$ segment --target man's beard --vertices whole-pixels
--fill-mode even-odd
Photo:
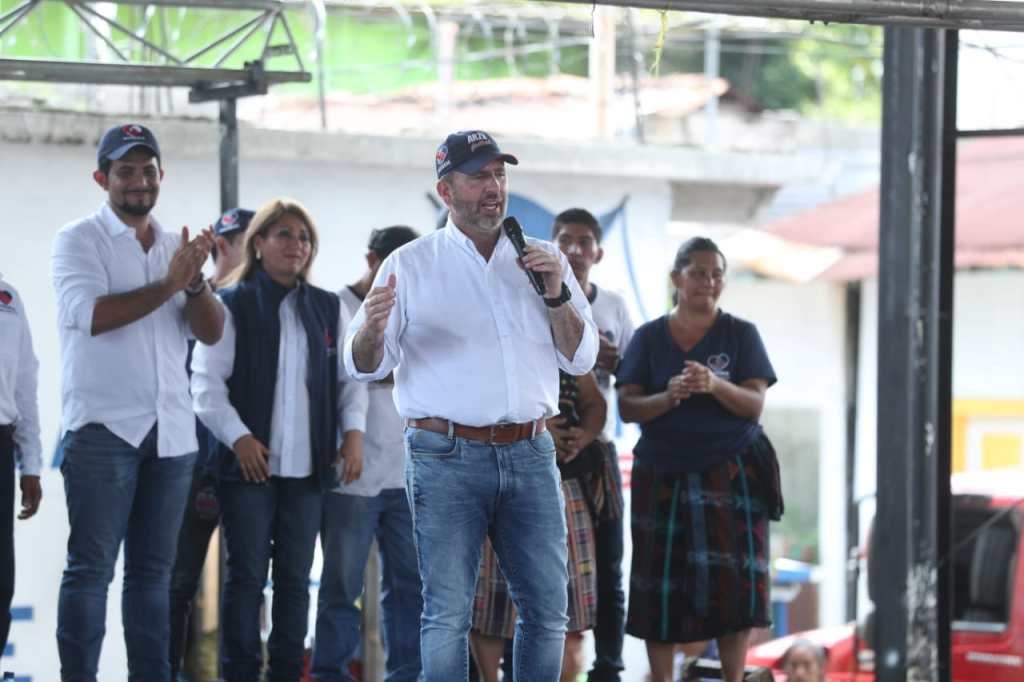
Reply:
[[[140,217],[148,215],[152,211],[154,204],[134,204],[130,203],[126,200],[124,200],[115,205],[119,210],[127,214]]]
[[[502,209],[496,217],[485,216],[481,215],[476,212],[476,204],[461,201],[457,199],[453,201],[453,211],[463,224],[460,227],[471,228],[480,232],[493,232],[500,229],[504,216],[507,211],[507,203],[503,203]]]

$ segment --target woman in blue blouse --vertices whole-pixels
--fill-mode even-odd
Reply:
[[[767,388],[777,379],[755,325],[720,310],[717,304],[725,285],[726,259],[712,240],[693,237],[679,248],[671,274],[676,304],[668,314],[638,328],[616,375],[621,418],[641,424],[641,437],[636,446],[631,488],[633,556],[626,632],[646,641],[653,682],[671,681],[674,644],[717,639],[723,667],[723,680],[741,681],[750,628],[770,626],[768,521],[780,518],[782,502],[775,454],[759,423]]]

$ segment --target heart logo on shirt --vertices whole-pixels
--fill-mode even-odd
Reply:
[[[0,303],[6,305],[10,305],[13,300],[13,295],[10,291],[4,290],[0,290]]]
[[[711,369],[717,372],[724,372],[730,363],[730,359],[728,355],[724,353],[720,353],[720,354],[709,356],[707,360],[707,366]]]

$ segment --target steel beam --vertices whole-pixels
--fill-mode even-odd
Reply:
[[[176,86],[193,87],[200,84],[243,83],[249,80],[249,71],[237,69],[219,69],[132,64],[112,64],[92,62],[77,62],[18,59],[0,59],[0,80],[31,81],[172,87]],[[262,73],[268,85],[290,82],[310,82],[311,74],[304,72],[267,71]]]
[[[876,602],[874,641],[876,679],[880,682],[949,682],[949,563],[939,559],[950,544],[949,435],[950,420],[953,210],[957,33],[927,29],[886,28],[884,54],[879,291],[877,505],[874,535]]]
[[[1013,0],[960,0],[953,2],[946,0],[774,0],[769,3],[762,0],[724,0],[717,2],[710,0],[536,0],[540,2],[567,2],[589,5],[608,5],[668,11],[682,11],[841,23],[875,24],[889,26],[903,25],[942,28],[966,28],[984,30],[1024,31],[1024,3]]]

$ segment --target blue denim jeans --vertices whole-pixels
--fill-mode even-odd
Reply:
[[[624,552],[624,519],[620,518],[599,520],[595,528],[597,581],[597,618],[594,630],[595,648],[595,660],[588,677],[588,682],[620,682],[619,672],[624,670],[622,655],[626,614],[622,564]],[[615,485],[621,492],[622,484],[616,449],[613,442],[608,448]]]
[[[360,644],[361,612],[355,603],[362,593],[366,563],[373,538],[377,539],[381,557],[381,582],[382,622],[387,660],[386,682],[414,682],[421,674],[419,626],[422,609],[421,587],[412,532],[412,518],[404,489],[387,489],[372,497],[333,493],[325,494],[321,538],[324,560],[318,603],[312,673],[313,679],[323,682],[355,682],[346,669]]]
[[[176,679],[182,665],[190,633],[191,611],[208,551],[210,540],[219,522],[220,515],[214,480],[211,475],[197,466],[193,476],[177,542],[176,554],[171,575],[169,600],[170,620],[170,634],[169,657],[172,679]]]
[[[310,571],[321,518],[323,493],[311,477],[300,479],[273,477],[264,485],[222,481],[219,489],[223,529],[227,550],[227,573],[223,595],[221,635],[222,676],[226,682],[253,682],[260,679],[262,652],[260,636],[260,611],[269,568],[272,562],[273,601],[272,606],[272,629],[267,646],[269,657],[268,679],[272,682],[297,682],[302,674],[304,643],[308,623]]]
[[[103,637],[105,633],[107,595],[120,545],[124,541],[124,578],[122,598],[122,617],[127,651],[129,680],[164,681],[171,679],[168,658],[168,599],[170,574],[179,529],[196,454],[159,459],[156,450],[156,427],[136,449],[99,424],[90,424],[64,435],[62,465],[70,528],[67,561],[59,592],[57,639],[62,679],[68,682],[95,681]]]
[[[515,682],[558,682],[567,620],[567,542],[563,500],[553,441],[548,432],[507,445],[492,445],[411,428],[406,431],[407,462],[406,467],[407,491],[413,506],[414,530],[424,597],[421,637],[422,664],[426,682],[449,682],[468,678],[467,634],[470,628],[476,579],[485,536],[490,537],[517,610],[513,666]]]

